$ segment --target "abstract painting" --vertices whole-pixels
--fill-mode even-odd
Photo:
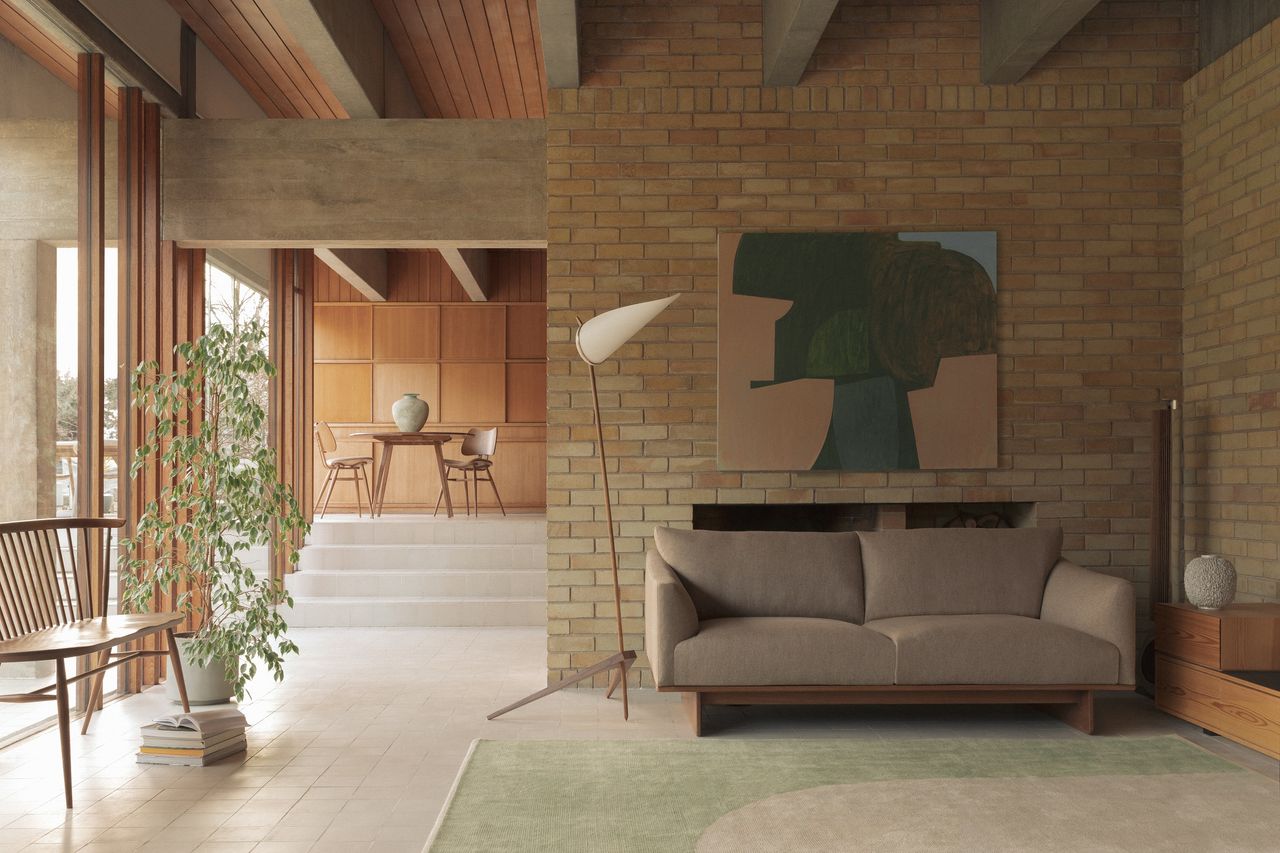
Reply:
[[[886,233],[758,233],[721,235],[719,249],[718,463],[721,470],[823,470],[874,471],[996,468],[997,464],[996,239],[994,231]]]

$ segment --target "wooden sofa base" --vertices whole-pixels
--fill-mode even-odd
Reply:
[[[794,705],[839,704],[905,705],[910,704],[1025,704],[1037,706],[1087,735],[1094,732],[1094,694],[1100,692],[1132,691],[1133,686],[1065,685],[897,685],[893,686],[830,686],[658,687],[659,692],[680,692],[695,736],[702,736],[703,708],[713,705],[750,705],[773,704]]]

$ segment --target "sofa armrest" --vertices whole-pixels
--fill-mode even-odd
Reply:
[[[678,643],[698,633],[699,621],[692,600],[676,573],[654,550],[647,553],[645,581],[645,648],[656,686],[670,686],[674,684],[674,650]]]
[[[1118,648],[1120,653],[1119,684],[1135,685],[1136,636],[1135,631],[1135,592],[1129,581],[1082,568],[1066,560],[1059,560],[1050,573],[1043,598],[1041,620],[1074,629],[1110,642]]]

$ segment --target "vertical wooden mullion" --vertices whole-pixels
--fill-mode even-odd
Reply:
[[[105,219],[105,80],[102,54],[79,54],[78,59],[77,172],[78,178],[77,231],[78,287],[78,374],[77,515],[101,517],[103,508],[103,370]]]

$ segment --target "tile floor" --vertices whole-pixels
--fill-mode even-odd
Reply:
[[[0,751],[0,853],[53,850],[289,853],[307,851],[420,851],[472,739],[573,738],[601,739],[689,737],[678,700],[646,690],[632,692],[632,721],[623,723],[618,703],[605,701],[598,691],[565,691],[488,723],[484,714],[544,684],[545,634],[538,628],[409,628],[405,629],[296,629],[303,655],[291,661],[284,684],[258,683],[244,709],[252,724],[247,757],[206,768],[140,767],[134,763],[138,726],[168,707],[158,690],[112,703],[96,718],[91,736],[73,735],[76,809],[63,810],[56,732],[49,731]],[[712,709],[708,733],[723,737],[1084,737],[1049,717],[1018,708],[883,708]],[[1162,715],[1144,698],[1111,699],[1099,708],[1101,736],[1178,733],[1254,770],[1280,780],[1278,763]]]

